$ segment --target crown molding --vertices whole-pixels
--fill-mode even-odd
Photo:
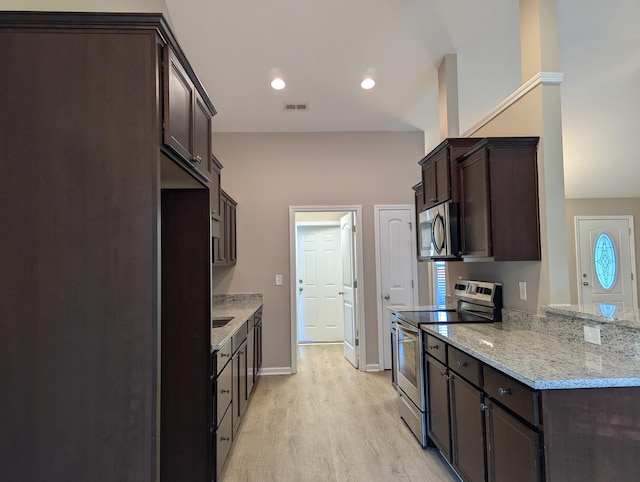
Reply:
[[[517,90],[481,119],[460,135],[463,137],[470,137],[481,128],[499,115],[522,98],[539,85],[548,86],[560,85],[564,77],[564,73],[550,72],[540,72],[524,84]]]

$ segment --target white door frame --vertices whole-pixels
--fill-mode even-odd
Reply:
[[[389,312],[385,313],[382,301],[382,291],[381,287],[382,283],[381,260],[379,222],[380,211],[384,210],[401,209],[405,209],[410,208],[410,218],[413,224],[415,224],[415,205],[411,204],[405,204],[403,205],[374,205],[375,254],[376,272],[377,313],[378,319],[378,329],[379,371],[384,371],[384,344],[389,338],[390,334],[386,333],[384,321],[390,316]],[[418,306],[418,294],[419,290],[417,268],[417,254],[416,257],[416,262],[412,264],[412,275],[415,282],[415,286],[413,292],[413,304]],[[412,253],[417,253],[417,240],[415,236],[412,236],[411,247]],[[414,230],[418,228],[415,225]]]
[[[357,351],[359,362],[359,369],[364,371],[366,367],[366,344],[364,316],[364,290],[362,216],[362,205],[352,205],[350,206],[289,206],[290,257],[290,280],[296,280],[296,231],[295,214],[299,212],[354,212],[356,227],[356,243],[355,270],[357,285],[355,289],[356,309],[356,327],[359,343],[357,347]],[[290,302],[291,330],[290,340],[291,344],[291,373],[297,373],[297,342],[298,338],[297,307],[297,283],[291,282]]]
[[[634,309],[638,309],[638,292],[636,270],[635,243],[633,215],[579,215],[574,217],[575,244],[576,256],[576,267],[577,285],[578,303],[583,304],[581,285],[582,282],[580,270],[581,265],[580,254],[580,244],[579,239],[580,235],[579,230],[579,220],[626,220],[629,222],[630,234],[630,245],[631,269],[633,276],[631,283],[632,296]]]

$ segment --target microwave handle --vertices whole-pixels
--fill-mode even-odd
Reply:
[[[440,255],[444,246],[439,246],[435,238],[435,232],[436,224],[437,224],[439,220],[443,225],[444,227],[444,220],[440,212],[437,212],[431,224],[431,237],[432,245],[435,250]]]

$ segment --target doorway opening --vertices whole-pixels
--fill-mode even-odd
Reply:
[[[366,365],[363,349],[365,336],[364,328],[363,291],[361,216],[361,206],[290,206],[290,267],[291,291],[291,371],[296,374],[298,345],[309,343],[339,343],[343,345],[345,358],[355,367],[361,369]]]

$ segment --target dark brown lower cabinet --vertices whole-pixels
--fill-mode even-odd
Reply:
[[[542,476],[541,459],[541,438],[540,433],[526,425],[494,403],[487,403],[484,412],[486,431],[488,481],[509,482],[513,481],[524,482],[535,482],[540,481]]]
[[[452,373],[450,377],[450,397],[452,452],[452,465],[463,480],[470,482],[480,482],[485,480],[485,455],[483,414],[481,410],[482,394],[479,389],[466,382],[457,375]]]
[[[541,482],[544,478],[541,416],[538,407],[539,392],[523,385],[505,374],[490,368],[478,360],[441,340],[428,335],[434,345],[427,344],[425,352],[425,385],[427,389],[427,430],[431,443],[437,447],[464,482]],[[438,347],[441,359],[437,360],[430,354],[430,348]],[[440,360],[448,361],[444,365]]]
[[[428,436],[448,461],[451,462],[450,412],[449,409],[449,377],[447,367],[427,354],[425,357],[426,373],[427,380],[426,384],[429,395],[427,401],[427,428]]]

